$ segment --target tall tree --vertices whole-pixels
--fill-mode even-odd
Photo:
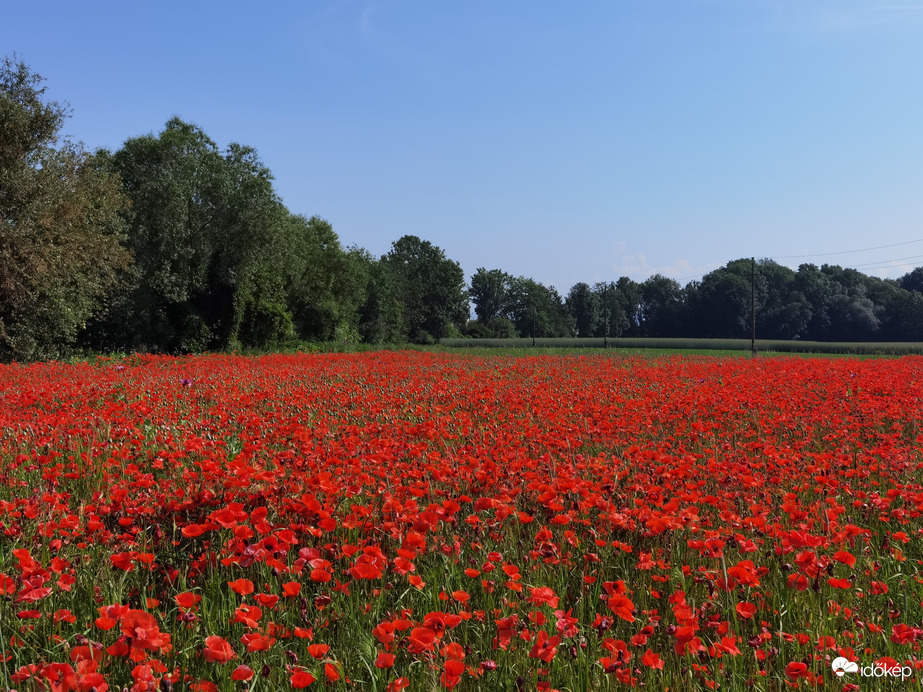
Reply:
[[[910,272],[902,276],[897,280],[900,287],[904,289],[923,293],[923,267],[917,267]]]
[[[130,139],[110,159],[111,169],[120,175],[132,204],[128,213],[128,244],[136,257],[137,269],[117,317],[127,335],[127,346],[176,351],[191,351],[235,345],[260,345],[286,338],[293,329],[286,303],[284,268],[292,257],[286,246],[288,213],[273,190],[271,174],[251,148],[232,144],[223,154],[201,128],[173,117],[158,137],[151,135]]]
[[[394,242],[390,251],[382,259],[383,264],[393,277],[398,296],[404,307],[405,330],[411,340],[418,343],[426,343],[459,333],[459,328],[467,321],[469,313],[468,295],[462,269],[458,263],[447,258],[440,248],[415,236],[407,235]]]
[[[876,304],[869,296],[869,288],[866,277],[855,269],[841,267],[837,265],[823,265],[820,272],[830,279],[834,289],[828,302],[831,318],[830,338],[837,340],[871,340],[876,338],[882,326],[881,321],[884,316],[884,308]]]
[[[625,320],[624,327],[619,333],[615,332],[614,327],[618,326],[618,322],[612,322],[613,331],[608,336],[615,336],[622,334],[629,336],[639,336],[642,319],[642,311],[641,304],[642,300],[640,284],[623,275],[615,284],[615,299],[620,308]],[[616,320],[620,319],[616,310],[613,314]]]
[[[718,338],[745,338],[750,332],[748,328],[751,312],[751,278],[752,264],[750,259],[739,259],[705,275],[695,290],[695,302],[691,306],[691,318],[695,336]]]
[[[126,205],[117,179],[100,168],[99,160],[60,135],[68,112],[65,106],[45,98],[44,79],[15,57],[0,62],[0,360],[58,357],[65,354],[75,345],[78,334],[88,319],[103,309],[104,296],[131,259],[120,243],[124,227],[118,213]]]
[[[510,311],[509,318],[515,326],[520,336],[525,337],[531,336],[545,338],[573,336],[574,330],[573,323],[560,296],[554,287],[548,287],[527,277],[518,277],[512,281],[510,293]]]
[[[681,335],[682,323],[683,293],[679,283],[660,274],[655,274],[643,282],[640,287],[641,297],[641,331],[643,336],[652,337],[672,337]]]
[[[805,335],[813,313],[812,306],[803,292],[798,289],[794,271],[769,259],[762,259],[757,262],[755,269],[755,291],[757,334],[759,338],[774,339],[798,339]]]
[[[794,288],[803,295],[810,306],[811,313],[804,330],[798,337],[809,340],[824,340],[830,338],[830,332],[832,323],[831,310],[831,299],[838,287],[832,280],[815,265],[807,263],[799,266],[795,276]]]
[[[488,270],[479,267],[472,277],[469,292],[471,299],[474,303],[474,309],[478,320],[483,323],[495,318],[508,316],[510,297],[510,293],[513,277],[498,269]]]
[[[588,284],[581,282],[576,284],[571,288],[565,301],[565,306],[573,321],[576,330],[577,336],[583,338],[595,336],[605,318],[603,311],[603,303],[598,294],[594,292]]]
[[[307,340],[358,340],[359,310],[365,299],[369,274],[367,264],[356,255],[344,250],[330,223],[317,216],[306,219],[299,215],[290,218],[290,235],[287,247],[290,255],[291,272],[288,294],[297,336]]]
[[[407,342],[407,335],[404,314],[404,306],[399,297],[394,275],[381,260],[377,260],[365,250],[354,248],[350,250],[350,257],[362,270],[367,278],[364,299],[359,308],[359,333],[365,342],[377,344],[398,344]]]

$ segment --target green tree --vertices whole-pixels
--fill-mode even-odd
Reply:
[[[560,296],[554,287],[548,287],[527,277],[517,277],[511,281],[508,319],[515,325],[520,336],[541,338],[568,337],[573,336],[574,330],[573,322]]]
[[[655,274],[643,282],[640,287],[641,299],[641,332],[644,337],[669,337],[680,336],[682,329],[683,305],[683,291],[677,282],[660,274]]]
[[[642,318],[641,303],[642,298],[640,285],[628,277],[622,276],[615,284],[614,298],[624,319],[624,323],[620,322],[619,310],[615,310],[614,305],[610,313],[612,321],[610,325],[611,330],[608,336],[617,336],[621,334],[628,336],[639,336]],[[625,324],[620,332],[615,330],[621,324]]]
[[[770,259],[761,259],[756,263],[754,284],[755,288],[757,334],[759,338],[776,339],[798,339],[805,335],[813,313],[811,305],[804,293],[798,288],[796,273],[789,268],[779,264]]]
[[[358,248],[352,248],[349,253],[352,259],[363,271],[367,279],[364,299],[359,308],[359,333],[365,342],[377,344],[399,344],[408,341],[404,316],[404,306],[399,297],[394,275],[386,265],[366,251]]]
[[[253,149],[232,143],[223,154],[201,128],[173,117],[158,137],[151,135],[130,139],[108,159],[111,169],[120,175],[132,205],[127,215],[128,244],[136,259],[136,269],[114,319],[128,347],[173,351],[196,351],[238,344],[260,346],[287,338],[292,332],[292,320],[288,311],[285,279],[292,256],[286,242],[290,235],[289,215],[273,189],[272,176]],[[99,325],[99,333],[113,333],[111,325]]]
[[[588,284],[581,282],[572,286],[565,301],[565,306],[573,321],[576,330],[577,336],[583,338],[596,336],[596,335],[605,319],[601,297]]]
[[[499,269],[487,270],[479,267],[472,277],[469,294],[474,304],[475,313],[479,322],[485,323],[495,318],[507,316],[509,311],[510,293],[513,277]]]
[[[751,259],[741,259],[730,263],[726,266],[706,274],[695,289],[690,307],[690,316],[694,331],[693,335],[714,338],[744,338],[749,335],[751,295]]]
[[[900,287],[907,290],[923,293],[923,267],[917,267],[910,272],[902,276],[897,280]]]
[[[923,341],[923,294],[916,290],[907,290],[899,288],[891,295],[887,305],[889,330],[887,336],[888,340],[903,341]]]
[[[300,215],[290,218],[290,234],[287,246],[290,256],[289,301],[297,334],[301,339],[326,341],[337,340],[359,340],[359,309],[365,301],[369,274],[368,263],[352,251],[348,252],[343,249],[337,236],[329,222],[317,216],[306,219]]]
[[[86,321],[104,309],[104,298],[120,272],[129,265],[130,257],[120,243],[124,228],[119,215],[125,204],[118,180],[103,170],[98,159],[84,151],[80,145],[61,137],[61,129],[68,114],[65,106],[45,98],[44,79],[14,57],[0,63],[0,255],[0,360],[59,357],[71,351]]]
[[[457,333],[467,320],[469,313],[468,293],[465,286],[464,274],[459,264],[447,258],[441,249],[415,236],[404,236],[393,243],[390,252],[382,258],[382,263],[392,276],[397,295],[404,308],[405,331],[411,341],[418,343],[428,343]]]
[[[831,302],[834,292],[841,289],[825,274],[815,264],[801,264],[797,270],[794,283],[795,290],[802,294],[809,305],[811,313],[804,331],[799,337],[809,340],[823,340],[829,338],[831,323]]]
[[[830,317],[828,338],[835,340],[873,340],[879,337],[885,310],[883,306],[877,305],[870,296],[870,278],[854,269],[824,264],[819,271],[830,281],[831,290],[826,301]]]

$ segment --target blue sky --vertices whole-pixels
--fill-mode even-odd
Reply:
[[[65,129],[89,148],[116,148],[127,138],[160,130],[173,114],[198,124],[222,147],[234,140],[255,147],[276,177],[276,188],[292,212],[327,217],[345,245],[358,244],[379,255],[405,233],[429,239],[461,264],[468,277],[481,265],[531,277],[566,292],[572,284],[662,273],[685,282],[738,257],[772,257],[793,267],[804,261],[836,263],[895,278],[923,261],[923,0],[612,0],[608,2],[325,0],[293,2],[62,2],[7,3],[0,29],[0,53],[16,53],[47,79],[50,97],[70,102],[74,114]],[[894,247],[837,255],[827,253],[899,244]]]

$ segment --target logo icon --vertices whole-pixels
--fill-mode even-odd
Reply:
[[[842,677],[847,673],[855,673],[859,672],[859,665],[855,662],[850,661],[844,657],[838,657],[832,661],[832,669],[837,677]]]

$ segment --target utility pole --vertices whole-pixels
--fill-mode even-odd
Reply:
[[[754,357],[757,355],[757,350],[755,345],[756,333],[755,306],[755,257],[751,257],[751,314],[752,322],[751,345],[751,352]]]

